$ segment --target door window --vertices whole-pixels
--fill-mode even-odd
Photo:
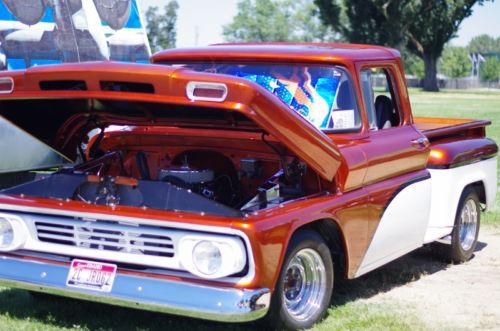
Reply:
[[[393,84],[393,80],[388,70],[383,68],[369,68],[361,70],[361,82],[364,102],[371,130],[380,130],[389,128],[399,126],[401,122],[400,112],[394,91]]]

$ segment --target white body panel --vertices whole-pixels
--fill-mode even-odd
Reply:
[[[432,181],[432,190],[431,209],[429,221],[429,227],[425,236],[424,242],[429,243],[448,235],[452,232],[457,208],[461,194],[464,188],[471,183],[480,182],[484,184],[486,196],[486,208],[492,208],[494,204],[497,190],[496,180],[497,172],[497,158],[493,158],[483,161],[455,168],[447,169],[430,169]]]
[[[396,196],[389,204],[386,209],[360,266],[355,276],[360,276],[405,254],[421,246],[425,243],[433,242],[450,234],[453,228],[456,212],[460,197],[465,187],[473,183],[482,182],[485,188],[486,205],[488,209],[494,206],[497,190],[497,157],[452,169],[430,169],[431,178],[408,186],[401,191]]]
[[[410,185],[401,190],[389,204],[384,213],[368,249],[356,274],[357,277],[391,261],[421,246],[422,246],[428,223],[431,199],[431,179],[427,179]]]

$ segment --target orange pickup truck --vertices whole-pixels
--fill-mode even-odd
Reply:
[[[278,328],[298,329],[310,327],[326,314],[337,277],[356,278],[423,245],[430,244],[455,263],[466,261],[474,252],[479,229],[480,211],[493,205],[496,193],[497,144],[484,136],[488,121],[413,118],[399,52],[378,46],[337,44],[234,44],[192,49],[173,49],[154,54],[150,64],[91,63],[55,65],[0,73],[0,285],[217,321],[242,322],[266,317]]]

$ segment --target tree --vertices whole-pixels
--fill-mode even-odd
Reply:
[[[246,41],[288,41],[292,33],[292,28],[290,24],[290,13],[285,10],[281,11],[279,6],[274,2],[270,0],[255,0],[255,4],[250,0],[243,0],[238,3],[238,12],[230,24],[223,26],[223,34],[226,40],[233,42]]]
[[[298,41],[309,42],[326,42],[340,39],[340,36],[336,35],[331,28],[323,23],[320,18],[319,10],[312,0],[296,0],[294,1],[287,1],[292,7],[293,12],[292,21],[294,29],[294,39]]]
[[[444,48],[441,59],[441,72],[447,76],[451,78],[456,78],[470,76],[471,74],[472,66],[467,49],[468,48],[462,47],[456,47],[448,46]]]
[[[319,12],[317,8],[311,0],[280,0],[276,1],[270,0],[241,0],[238,4],[238,12],[231,23],[223,27],[223,34],[226,40],[232,42],[259,42],[282,41],[327,41],[333,39],[333,34],[330,28],[324,25],[319,18]]]
[[[153,52],[168,48],[174,48],[176,44],[176,28],[178,4],[176,0],[170,0],[164,7],[164,14],[160,13],[158,7],[154,6],[148,8],[145,14],[147,34],[151,48]]]
[[[484,63],[480,66],[480,76],[481,80],[491,82],[496,81],[500,81],[500,61],[495,57],[488,57]]]
[[[473,4],[483,4],[485,0],[403,0],[399,1],[385,0],[314,0],[320,9],[322,20],[344,35],[350,42],[373,43],[391,46],[400,49],[405,46],[424,61],[425,72],[424,83],[424,90],[431,91],[438,91],[437,76],[437,62],[442,53],[444,46],[455,34],[463,19],[471,15]],[[347,19],[347,24],[343,24],[343,19]]]
[[[404,49],[401,52],[401,56],[404,62],[405,74],[416,76],[419,80],[424,78],[424,64],[422,60],[422,59],[406,50],[406,48],[402,48]]]
[[[330,26],[346,38],[349,42],[358,43],[381,44],[396,47],[403,44],[406,40],[405,33],[407,29],[407,23],[411,18],[411,10],[407,9],[408,5],[408,0],[384,3],[384,0],[315,0],[316,5],[320,8],[320,17],[324,23]],[[400,19],[391,19],[396,17]]]
[[[475,53],[481,53],[500,52],[500,37],[496,38],[496,39],[486,34],[482,34],[471,39],[468,46],[469,51]]]

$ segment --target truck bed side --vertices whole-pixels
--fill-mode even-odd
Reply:
[[[440,169],[447,168],[452,168],[490,158],[496,155],[498,151],[498,147],[493,140],[486,138],[486,126],[491,124],[491,121],[483,120],[476,120],[449,118],[440,118],[418,117],[414,119],[415,125],[430,141],[431,149],[428,161],[428,168]]]
[[[431,141],[449,137],[452,136],[472,136],[485,137],[485,127],[491,124],[491,121],[485,120],[477,120],[453,118],[444,118],[422,117],[415,117],[414,120],[415,126]]]

